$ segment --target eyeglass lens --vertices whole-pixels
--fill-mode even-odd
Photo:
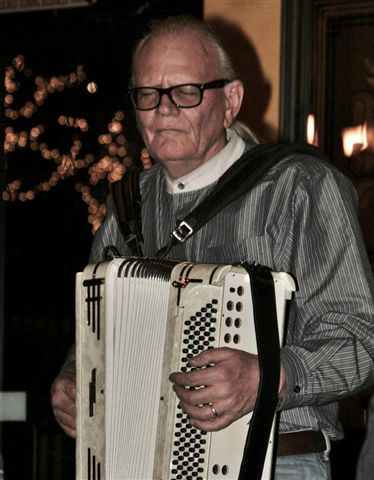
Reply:
[[[180,86],[175,86],[160,92],[159,89],[148,87],[142,87],[135,89],[132,93],[132,98],[136,107],[140,109],[154,109],[160,104],[162,94],[166,94],[175,105],[186,108],[197,106],[201,101],[202,91],[197,85],[182,85]]]
[[[161,101],[163,95],[167,95],[171,102],[172,102],[179,108],[190,108],[198,106],[202,102],[204,91],[207,89],[221,88],[232,81],[227,79],[219,79],[207,83],[199,84],[184,84],[173,86],[168,88],[146,87],[136,87],[129,90],[132,101],[136,109],[143,110],[151,110],[157,108]]]

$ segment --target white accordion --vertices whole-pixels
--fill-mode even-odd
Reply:
[[[178,263],[164,260],[134,258],[128,257],[90,265],[77,275],[76,288],[77,408],[76,480],[173,480],[238,479],[245,445],[252,414],[246,415],[223,430],[216,432],[202,432],[189,425],[188,418],[178,406],[178,400],[168,379],[171,371],[189,371],[188,357],[208,348],[223,347],[238,349],[257,354],[257,348],[250,275],[242,265],[195,264],[188,262]],[[288,274],[271,272],[275,294],[276,313],[278,326],[277,339],[282,342],[286,305],[296,286]],[[266,455],[261,468],[261,480],[271,479],[275,417],[271,417],[272,429],[266,444]]]

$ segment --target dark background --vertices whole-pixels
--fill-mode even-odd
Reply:
[[[4,282],[3,329],[3,384],[0,391],[27,391],[27,422],[5,422],[2,426],[2,450],[6,480],[58,480],[74,478],[74,442],[66,437],[58,427],[51,413],[49,394],[51,384],[59,370],[69,347],[74,340],[74,287],[75,273],[86,266],[92,237],[91,226],[87,221],[87,208],[74,188],[74,179],[68,178],[47,193],[41,193],[32,201],[1,202],[1,250]],[[138,147],[131,112],[125,98],[132,45],[142,34],[150,18],[159,18],[170,14],[189,13],[202,17],[202,1],[190,0],[126,1],[121,2],[100,1],[88,7],[0,15],[0,53],[2,73],[16,55],[22,54],[28,67],[32,68],[33,76],[65,75],[81,63],[87,73],[87,80],[99,84],[97,95],[87,93],[86,85],[50,95],[45,103],[31,119],[12,122],[1,113],[2,129],[10,124],[17,130],[29,130],[34,124],[43,123],[46,129],[43,139],[50,147],[55,146],[64,151],[71,142],[71,133],[55,123],[60,113],[87,118],[91,127],[88,133],[82,136],[85,147],[99,157],[102,153],[97,142],[98,134],[104,132],[114,113],[120,109],[126,112],[124,123],[125,132],[131,140],[135,161]],[[47,178],[57,166],[26,149],[8,155],[1,159],[2,168],[1,191],[6,183],[20,177],[29,189]],[[17,95],[23,101],[30,97],[36,86],[24,76],[20,75],[21,89]],[[104,200],[106,192],[104,186],[96,192]]]

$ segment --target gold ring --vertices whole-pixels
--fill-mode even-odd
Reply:
[[[210,407],[214,416],[214,417],[218,417],[218,414],[213,404],[214,403],[209,403],[209,407]]]

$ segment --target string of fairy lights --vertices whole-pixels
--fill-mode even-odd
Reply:
[[[10,157],[13,153],[21,150],[33,152],[54,165],[53,170],[49,178],[38,181],[32,188],[26,188],[19,177],[8,182],[2,194],[3,201],[17,201],[24,202],[34,200],[39,193],[51,191],[60,182],[70,177],[75,180],[75,189],[80,195],[88,210],[88,221],[92,226],[92,232],[95,233],[102,223],[106,212],[105,203],[101,203],[94,195],[92,187],[103,181],[109,184],[122,178],[127,168],[133,164],[133,160],[128,153],[127,142],[123,126],[125,114],[122,110],[115,112],[107,127],[107,131],[98,136],[97,141],[104,153],[99,155],[91,152],[83,153],[83,142],[79,135],[88,132],[90,128],[89,121],[85,118],[61,114],[56,114],[56,121],[60,128],[74,129],[70,147],[64,146],[64,151],[47,143],[47,127],[41,123],[20,130],[11,124],[20,119],[32,119],[51,95],[62,92],[66,89],[84,86],[91,95],[97,91],[96,82],[87,82],[87,75],[82,65],[78,65],[75,70],[65,75],[47,77],[35,76],[33,97],[16,108],[16,98],[22,87],[21,82],[17,79],[20,74],[29,79],[33,79],[33,70],[26,65],[23,55],[17,55],[6,69],[4,82],[5,90],[4,100],[5,116],[8,124],[5,129],[4,152]],[[142,149],[140,158],[145,169],[151,167],[151,160],[147,151]],[[83,170],[87,171],[87,183],[78,179],[78,172]]]

